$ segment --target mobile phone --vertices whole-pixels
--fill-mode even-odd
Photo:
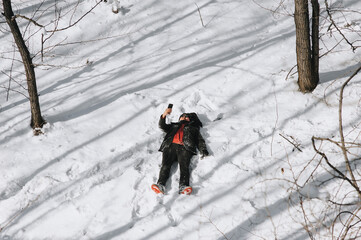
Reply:
[[[168,108],[172,108],[173,106],[173,104],[169,104],[168,107]]]

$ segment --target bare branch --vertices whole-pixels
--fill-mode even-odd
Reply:
[[[285,79],[285,81],[287,81],[290,75],[292,76],[297,73],[297,69],[296,72],[292,74],[291,73],[296,66],[297,68],[297,65],[294,65],[290,70],[287,75]]]
[[[15,58],[15,51],[16,53],[15,49],[16,49],[14,44],[13,53],[12,61],[11,65],[9,77],[8,87],[6,101],[10,100],[9,99],[9,92],[11,91],[9,91],[11,86],[12,74],[14,64]]]
[[[358,202],[348,203],[338,203],[331,200],[328,200],[329,202],[335,205],[344,206],[353,206],[358,204]]]
[[[212,211],[210,215],[211,216],[206,217],[203,211],[202,206],[201,204],[200,209],[203,217],[207,219],[209,223],[210,223],[215,227],[218,232],[222,234],[225,239],[229,240],[229,238],[226,238],[228,237],[224,234],[225,233],[221,231],[217,226],[211,219]]]
[[[8,89],[10,88],[4,86],[0,86],[0,88],[2,88],[6,90],[7,91],[14,92],[19,94],[23,96],[27,99],[29,99],[29,97],[23,93],[17,90],[12,89]]]
[[[22,85],[22,84],[17,81],[11,76],[3,71],[0,72],[2,73],[8,77],[11,78],[12,81],[14,82],[20,87],[24,90],[26,91],[29,90]],[[5,87],[4,87],[2,88],[9,89]]]
[[[298,197],[300,198],[300,207],[301,207],[304,219],[305,225],[304,227],[306,231],[309,236],[310,239],[313,240],[314,238],[312,233],[309,228],[308,223],[307,215],[304,209],[302,196]]]
[[[330,163],[326,155],[327,154],[325,154],[317,149],[315,145],[315,139],[316,138],[312,137],[312,145],[314,149],[318,154],[324,158],[327,164],[336,172],[337,172],[340,177],[345,180],[353,187],[354,187],[357,192],[358,192],[359,196],[361,196],[361,192],[358,186],[353,183],[355,182],[352,181],[347,177],[338,169]]]
[[[285,0],[281,0],[279,5],[275,8],[277,9],[272,9],[262,6],[261,4],[254,0],[252,0],[255,4],[261,8],[271,12],[274,14],[272,15],[279,14],[281,15],[293,17],[294,14],[289,12],[287,12],[286,8],[285,10],[284,4]],[[284,14],[281,10],[280,12],[281,7],[283,9],[285,13]]]
[[[26,206],[19,211],[12,217],[11,217],[3,227],[0,227],[0,232],[2,231],[8,226],[20,215],[27,209],[35,202],[37,201],[40,196],[39,194],[34,200],[30,200]]]
[[[78,1],[75,6],[73,10],[73,12],[69,20],[69,24],[71,24],[71,22],[74,16],[79,5],[80,1],[78,0]]]
[[[332,24],[343,38],[351,47],[353,51],[353,53],[356,49],[356,48],[346,37],[339,28],[336,24],[334,20],[333,19],[332,15],[329,8],[328,2],[329,1],[325,0],[326,11],[330,19],[331,23],[331,24],[329,28],[329,30]]]
[[[202,17],[200,10],[196,2],[195,4],[196,6],[198,11],[202,26],[205,28],[205,27]]]
[[[343,147],[341,142],[338,142],[333,140],[329,138],[315,137],[313,137],[317,140],[328,141],[336,145],[342,149]],[[345,144],[348,143],[346,144],[353,145],[355,147],[361,147],[361,144],[353,142],[345,142]]]
[[[86,66],[89,65],[88,62],[87,63],[79,66],[70,66],[60,65],[44,64],[33,64],[35,68],[36,67],[48,67],[49,69],[52,68],[60,68],[75,69],[81,68]]]
[[[303,151],[297,146],[301,145],[299,144],[296,145],[296,144],[292,142],[280,133],[279,135],[289,142],[290,143],[298,150],[301,152]]]
[[[66,27],[62,28],[49,31],[46,32],[54,32],[63,31],[68,29],[74,26],[78,23],[85,17],[90,13],[92,12],[92,10],[96,8],[102,1],[97,2],[89,11],[88,11],[84,14],[77,20],[73,23]]]
[[[34,20],[25,16],[18,14],[16,15],[14,15],[12,20],[19,17],[25,19],[29,21],[35,25],[39,27],[43,28],[44,26],[38,23]]]
[[[361,65],[345,82],[342,86],[340,91],[339,108],[339,129],[341,140],[342,148],[343,156],[344,154],[344,159],[346,163],[346,167],[351,176],[351,178],[354,186],[355,185],[357,188],[359,193],[359,197],[361,200],[361,193],[356,181],[350,165],[350,163],[347,156],[347,153],[345,145],[345,141],[343,131],[342,112],[343,96],[344,90],[348,83],[357,75],[360,70],[361,72]]]

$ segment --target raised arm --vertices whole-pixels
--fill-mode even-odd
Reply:
[[[170,130],[171,126],[170,124],[166,124],[166,116],[170,114],[172,111],[172,109],[171,108],[167,108],[164,113],[160,116],[159,125],[159,126],[164,132],[168,132]]]

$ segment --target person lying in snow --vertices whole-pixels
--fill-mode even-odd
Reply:
[[[162,152],[162,163],[157,184],[152,184],[151,189],[155,192],[164,194],[165,190],[165,186],[170,174],[171,167],[176,160],[179,164],[180,171],[179,190],[179,194],[185,194],[189,195],[192,191],[192,187],[189,186],[189,180],[190,176],[189,167],[192,156],[197,154],[197,147],[203,157],[208,156],[209,154],[204,140],[200,132],[202,124],[195,113],[183,113],[180,117],[177,123],[166,124],[166,116],[172,112],[172,108],[167,108],[160,118],[159,122],[159,126],[166,134],[159,150]]]

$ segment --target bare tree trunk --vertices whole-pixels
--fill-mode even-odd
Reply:
[[[311,0],[312,6],[312,37],[311,35],[312,41],[312,54],[311,61],[312,59],[311,65],[312,63],[312,75],[314,79],[313,80],[316,86],[319,82],[319,25],[320,7],[318,1],[319,0]]]
[[[313,45],[311,50],[310,32],[309,17],[308,4],[308,0],[295,0],[295,17],[294,15],[296,30],[296,51],[297,55],[298,79],[298,84],[301,92],[312,92],[316,87],[318,83],[318,28],[318,17],[312,20],[313,24],[312,32],[313,32],[312,40]],[[317,68],[315,68],[314,64],[317,64]],[[312,0],[313,2],[317,2],[317,0]]]
[[[15,18],[14,15],[11,4],[11,0],[3,0],[4,15],[9,26],[18,48],[21,55],[26,74],[28,90],[30,102],[31,110],[31,127],[34,129],[42,128],[45,123],[46,123],[41,114],[40,106],[39,101],[37,89],[35,73],[34,68],[30,54],[28,49],[25,43],[20,31]]]

